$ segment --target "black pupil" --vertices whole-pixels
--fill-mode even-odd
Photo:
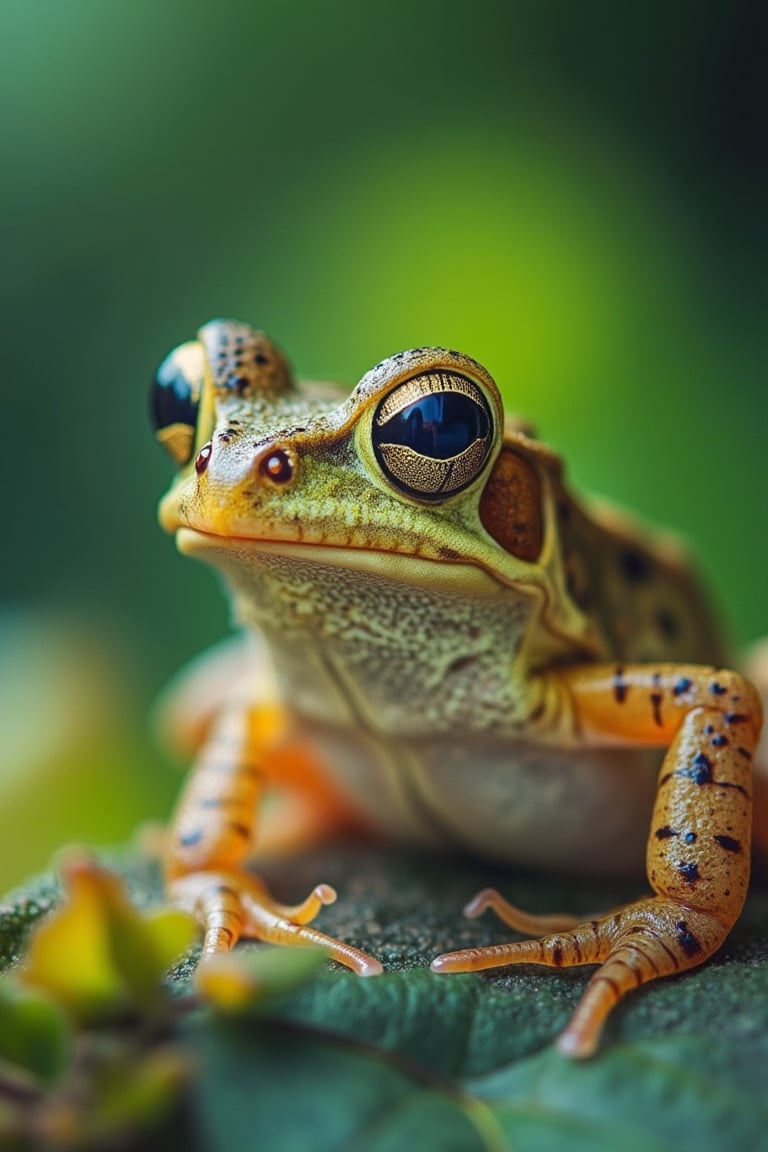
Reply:
[[[489,419],[485,410],[465,394],[453,392],[431,393],[409,405],[395,415],[380,429],[377,437],[380,443],[404,445],[423,456],[443,460],[457,456],[477,440],[487,438],[489,431]]]
[[[165,359],[156,372],[150,391],[150,414],[155,431],[159,431],[175,424],[195,426],[197,415],[197,402],[193,399],[191,385],[176,363],[173,353]]]

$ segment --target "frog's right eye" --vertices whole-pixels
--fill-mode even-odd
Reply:
[[[192,456],[195,442],[197,417],[204,374],[204,355],[202,347],[196,340],[178,347],[161,363],[155,375],[150,392],[150,416],[158,440],[177,464],[181,466],[189,462]]]

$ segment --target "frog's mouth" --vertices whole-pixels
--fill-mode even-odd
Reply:
[[[369,548],[240,537],[224,537],[183,526],[176,531],[177,548],[182,553],[223,568],[258,566],[260,557],[276,556],[339,568],[369,576],[414,586],[427,586],[433,589],[443,588],[447,593],[486,596],[498,595],[503,585],[478,564],[470,562],[457,562],[453,557],[443,560],[419,557],[405,553]]]

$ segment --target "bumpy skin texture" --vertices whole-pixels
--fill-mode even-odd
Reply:
[[[527,917],[496,893],[481,893],[468,912],[492,908],[520,932],[546,934],[543,939],[437,957],[435,971],[465,971],[508,963],[601,964],[559,1045],[570,1056],[591,1054],[608,1011],[633,986],[699,963],[720,946],[742,908],[749,872],[751,813],[750,764],[761,726],[760,700],[748,681],[720,667],[723,651],[676,543],[641,530],[605,509],[586,509],[565,489],[559,458],[504,415],[496,385],[482,366],[452,349],[418,349],[383,360],[347,398],[331,385],[295,383],[284,357],[265,336],[237,322],[215,321],[168,359],[163,373],[186,398],[178,422],[165,421],[160,437],[183,468],[161,506],[161,524],[176,535],[181,550],[217,565],[231,588],[237,620],[262,638],[251,659],[233,650],[189,680],[175,711],[176,726],[200,751],[177,812],[166,867],[170,896],[197,913],[206,931],[205,954],[231,947],[244,934],[283,943],[318,942],[360,975],[381,971],[380,962],[316,931],[309,922],[336,893],[321,883],[298,908],[279,905],[245,864],[252,848],[319,840],[347,826],[366,827],[409,842],[469,849],[502,860],[583,872],[632,871],[648,828],[647,873],[654,895],[582,926],[570,917]],[[259,800],[265,788],[291,795],[255,836]]]

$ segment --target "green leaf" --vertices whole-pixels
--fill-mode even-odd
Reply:
[[[493,1111],[512,1145],[533,1149],[555,1147],[565,1136],[572,1149],[571,1133],[593,1152],[613,1152],[617,1148],[666,1150],[695,1149],[699,1152],[719,1152],[723,1148],[765,1148],[768,1137],[768,1101],[754,1097],[724,1076],[722,1066],[701,1036],[617,1046],[606,1058],[579,1063],[569,1061],[551,1049],[467,1085],[469,1091],[494,1104]]]
[[[70,1053],[71,1041],[69,1024],[62,1010],[48,997],[36,991],[25,988],[9,978],[0,978],[0,1059],[29,1072],[46,1084],[52,1083],[65,1067]]]
[[[197,932],[192,918],[178,910],[166,910],[143,917],[129,902],[122,879],[82,853],[71,854],[61,867],[67,898],[32,934],[21,978],[31,986],[42,988],[77,1017],[87,1021],[127,1006],[144,1007],[156,1001],[162,976],[172,960],[189,945]]]
[[[120,1058],[100,1068],[92,1086],[91,1095],[81,1115],[78,1137],[84,1146],[99,1149],[119,1138],[124,1141],[126,1132],[142,1132],[153,1128],[163,1121],[175,1105],[179,1089],[189,1076],[189,1066],[174,1048],[160,1047],[134,1058]]]
[[[492,1147],[461,1099],[365,1050],[356,1050],[331,1039],[274,1026],[256,1031],[243,1025],[222,1025],[204,1030],[198,1028],[191,1039],[201,1058],[202,1074],[197,1105],[206,1148],[214,1152],[237,1152],[261,1142],[273,1152],[337,1152],[341,1148],[364,1152],[397,1152],[401,1149],[440,1149],[444,1152],[482,1152]]]
[[[294,992],[317,974],[325,958],[324,952],[319,948],[297,947],[286,949],[268,946],[255,951],[239,951],[221,954],[208,958],[197,970],[195,983],[202,996],[215,1008],[224,1013],[250,1013],[263,1014],[290,998]]]
[[[590,910],[632,899],[638,885],[562,882],[493,870],[476,865],[357,846],[327,850],[263,870],[275,897],[291,902],[320,880],[335,885],[340,899],[318,916],[318,927],[380,957],[386,975],[362,981],[328,961],[307,984],[297,980],[288,1001],[258,1004],[241,1026],[198,1011],[181,1036],[201,1068],[185,1116],[190,1130],[204,1133],[203,1150],[238,1146],[225,1123],[248,1144],[268,1133],[270,1148],[301,1148],[298,1117],[311,1118],[325,1138],[350,1139],[349,1148],[417,1147],[425,1152],[446,1147],[558,1152],[563,1149],[687,1152],[688,1148],[765,1147],[768,1052],[768,894],[755,885],[740,920],[719,955],[684,976],[648,984],[622,1002],[611,1018],[595,1059],[579,1065],[559,1056],[551,1045],[580,997],[592,968],[559,970],[522,966],[481,975],[439,976],[428,971],[429,960],[440,950],[503,941],[511,932],[491,917],[467,922],[459,911],[472,892],[491,884],[531,911]],[[144,908],[163,899],[159,869],[134,856],[120,865],[133,899]],[[295,954],[246,942],[227,963],[245,971],[273,963],[291,984]],[[174,987],[189,990],[196,966],[190,954],[175,967]],[[16,901],[37,900],[37,883],[15,898],[7,917],[16,932]],[[0,914],[0,946],[7,918]]]

